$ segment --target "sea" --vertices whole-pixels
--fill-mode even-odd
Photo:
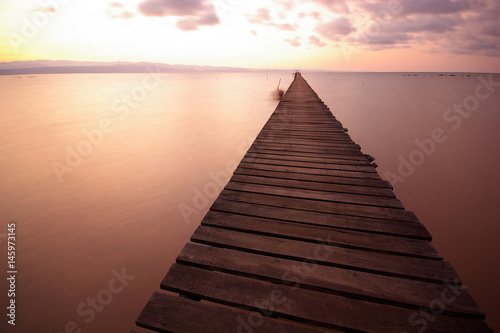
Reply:
[[[234,73],[49,74],[0,76],[0,248],[2,279],[0,286],[0,332],[127,332],[136,326],[134,322],[223,187],[229,177],[277,105],[274,90],[287,88],[293,79],[293,72],[259,71]],[[432,244],[455,268],[469,292],[481,307],[491,328],[500,330],[500,287],[500,201],[500,75],[484,73],[352,73],[304,72],[303,76],[366,154],[374,156],[379,174],[393,184],[395,193],[408,210],[412,210],[433,236]],[[8,316],[12,299],[15,303],[15,327]],[[15,278],[14,296],[10,279],[13,274]]]

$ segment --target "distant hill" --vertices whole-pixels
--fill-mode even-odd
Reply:
[[[59,60],[55,61],[49,60],[36,60],[32,61],[22,61],[6,62],[0,63],[0,75],[52,74],[67,73],[146,73],[152,71],[165,73],[180,72],[240,72],[255,71],[251,69],[231,67],[202,66],[192,65],[182,65],[178,64],[172,65],[168,64],[145,62],[86,62]]]

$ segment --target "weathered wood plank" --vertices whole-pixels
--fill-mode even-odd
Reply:
[[[255,141],[257,143],[266,143],[276,145],[291,146],[295,146],[314,149],[329,149],[334,148],[339,150],[341,149],[356,152],[360,150],[360,146],[356,144],[352,143],[325,142],[319,141],[298,139],[286,138],[278,138],[271,136],[267,137],[263,136],[261,137],[257,137]]]
[[[281,151],[289,153],[312,153],[321,155],[325,156],[340,155],[344,155],[349,156],[353,158],[365,158],[361,151],[352,149],[348,150],[331,146],[333,147],[314,147],[316,148],[306,146],[279,144],[278,143],[274,144],[266,142],[254,142],[250,149],[264,149],[272,151],[280,152]]]
[[[429,299],[440,299],[442,294],[455,292],[460,295],[452,302],[445,304],[444,313],[455,313],[476,316],[482,316],[475,303],[465,289],[461,288],[459,284],[437,284],[403,279],[390,276],[386,276],[340,268],[321,265],[312,260],[304,259],[300,262],[257,254],[191,243],[187,243],[176,260],[178,263],[192,265],[255,278],[273,282],[294,285],[300,280],[300,287],[330,293],[340,294],[351,298],[362,299],[417,309],[429,307]],[[318,256],[318,261],[328,257],[338,255],[320,244],[316,244]]]
[[[268,164],[264,164],[252,162],[253,163],[248,163],[243,160],[240,164],[240,168],[241,167],[251,168],[259,170],[265,170],[287,172],[303,173],[304,174],[315,175],[332,176],[346,178],[355,178],[368,179],[381,180],[380,176],[376,173],[372,173],[355,171],[336,170],[328,169],[319,169],[300,167]]]
[[[357,154],[349,155],[330,153],[327,154],[310,152],[299,152],[269,149],[256,146],[248,148],[248,153],[272,154],[282,156],[299,157],[320,158],[340,160],[345,160],[355,162],[357,161],[366,162],[367,158],[363,155]]]
[[[304,130],[297,130],[283,127],[283,128],[264,127],[261,132],[262,134],[269,133],[273,135],[289,136],[297,138],[321,139],[325,138],[330,139],[348,139],[352,141],[352,138],[346,133],[344,129],[331,129],[326,131]]]
[[[406,210],[393,208],[370,206],[364,205],[321,201],[283,196],[246,192],[242,192],[226,189],[218,196],[223,199],[234,201],[268,205],[283,208],[291,208],[299,210],[319,212],[352,216],[383,219],[406,222],[418,222],[418,220],[412,212]]]
[[[316,243],[312,243],[241,232],[200,225],[191,238],[191,241],[214,246],[222,247],[287,259],[299,261],[307,260],[316,262],[323,265],[346,268],[358,271],[430,282],[440,282],[449,277],[449,266],[441,261],[399,256],[389,254],[337,247],[319,243],[327,240],[323,237]],[[324,249],[328,249],[329,255],[322,259],[318,257],[318,252],[322,251],[320,255],[324,255]]]
[[[380,207],[386,207],[403,209],[404,207],[398,199],[388,197],[374,196],[346,193],[320,191],[314,190],[298,189],[289,187],[273,185],[255,184],[244,183],[231,180],[226,186],[225,189],[244,192],[257,193],[269,195],[292,197],[318,201],[336,202]]]
[[[339,214],[333,214],[293,209],[294,208],[275,207],[264,204],[255,204],[247,202],[237,202],[225,200],[220,196],[214,203],[210,210],[232,213],[250,216],[267,218],[305,224],[336,228],[338,229],[359,231],[422,239],[430,240],[431,236],[422,224],[418,223],[403,223],[389,220],[358,217]]]
[[[264,332],[276,332],[285,333],[292,332],[296,333],[317,332],[323,332],[325,331],[263,316],[261,313],[244,311],[238,308],[231,308],[218,306],[214,304],[197,302],[186,298],[177,297],[157,292],[155,292],[140,315],[136,322],[138,326],[153,330],[160,332],[167,332],[190,333],[196,332],[217,333],[224,333],[243,332],[248,331],[248,326],[251,330],[255,329]]]
[[[277,169],[263,166],[259,166],[256,168],[244,163],[240,163],[239,167],[233,173],[238,174],[274,178],[289,179],[301,181],[306,181],[329,184],[333,184],[348,185],[362,187],[369,187],[387,189],[391,188],[389,183],[381,179],[346,178],[340,176],[320,175],[297,172],[302,170],[285,169],[281,168],[279,169],[283,171],[272,170]]]
[[[365,162],[367,161],[366,157],[362,154],[357,153],[355,154],[341,154],[332,153],[328,154],[320,153],[309,152],[291,151],[271,149],[264,148],[259,146],[252,146],[248,151],[248,153],[274,154],[277,155],[295,157],[325,158],[330,159],[352,161],[358,161]]]
[[[301,135],[289,133],[285,133],[276,131],[265,131],[260,133],[257,137],[258,139],[262,138],[267,139],[271,138],[274,139],[286,140],[288,142],[291,140],[302,141],[305,143],[309,142],[313,143],[318,143],[330,145],[335,144],[344,144],[351,145],[355,144],[352,140],[347,134],[329,135],[319,135],[317,134],[313,136],[312,135]]]
[[[289,161],[300,162],[318,163],[331,164],[341,164],[363,166],[369,166],[370,162],[366,159],[350,159],[330,158],[322,156],[315,156],[317,157],[295,155],[277,154],[268,153],[260,152],[249,152],[243,157],[251,159],[254,158]]]
[[[307,225],[278,220],[240,215],[215,211],[211,210],[207,214],[202,221],[202,225],[217,227],[240,231],[262,234],[272,236],[316,243],[319,238],[323,239],[324,243],[341,247],[350,248],[408,256],[431,259],[442,259],[441,255],[432,247],[428,241],[408,238],[362,232],[349,230],[342,230],[319,226]],[[450,270],[450,274],[455,274],[453,270]],[[450,278],[450,275],[444,278]]]
[[[242,173],[234,174],[230,181],[255,184],[270,185],[278,186],[301,189],[321,191],[343,193],[361,194],[362,195],[395,198],[394,192],[387,188],[380,188],[360,186],[345,185],[341,184],[316,182],[303,180],[294,180],[289,177],[285,178],[276,178],[274,175],[264,174],[268,177],[260,176],[246,175]],[[286,173],[283,177],[287,177]]]
[[[484,323],[477,320],[443,315],[433,315],[433,320],[421,322],[416,319],[425,318],[421,312],[414,310],[390,305],[371,302],[289,286],[276,284],[244,277],[177,264],[174,264],[161,284],[162,289],[194,296],[214,302],[257,311],[265,311],[276,316],[300,322],[305,322],[324,327],[342,329],[355,330],[363,332],[385,332],[390,333],[413,332],[421,332],[424,324],[427,331],[442,332],[479,332],[491,332]],[[251,290],[251,297],[247,294]]]
[[[295,161],[275,159],[269,159],[257,157],[249,157],[245,156],[241,162],[246,163],[266,164],[273,165],[289,166],[294,167],[306,168],[317,169],[336,170],[351,171],[369,173],[375,173],[377,172],[373,166],[367,165],[361,166],[357,165],[345,164],[335,164],[327,163],[309,162]]]

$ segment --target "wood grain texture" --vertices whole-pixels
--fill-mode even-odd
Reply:
[[[430,234],[414,213],[406,209],[393,193],[391,184],[378,175],[371,157],[364,154],[340,123],[302,77],[298,74],[214,203],[160,284],[160,288],[176,295],[155,292],[136,321],[138,326],[160,332],[357,332],[395,333],[448,332],[453,333],[492,332],[484,322],[484,314],[469,294],[451,265],[432,247]]]

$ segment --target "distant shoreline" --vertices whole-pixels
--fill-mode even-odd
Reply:
[[[26,75],[49,74],[80,74],[84,73],[93,74],[143,73],[153,72],[160,73],[214,73],[269,72],[267,73],[278,72],[293,73],[296,69],[259,69],[236,67],[171,64],[144,62],[93,62],[57,60],[34,60],[28,61],[0,62],[0,75]],[[448,75],[453,74],[457,75],[468,74],[489,74],[491,73],[473,72],[430,72],[408,71],[381,72],[373,71],[341,71],[314,69],[300,70],[305,73],[399,73],[408,75],[415,74],[419,74]]]
[[[55,74],[132,74],[151,73],[144,69],[137,69],[121,70],[95,67],[82,66],[78,67],[22,68],[0,69],[0,76],[46,75]],[[410,77],[415,76],[442,76],[446,77],[487,74],[500,75],[500,73],[466,72],[381,72],[359,71],[319,71],[315,70],[307,71],[301,71],[306,74],[383,74],[399,74]],[[215,69],[191,70],[175,70],[155,71],[156,73],[163,74],[189,73],[193,74],[210,73],[218,74],[231,73],[274,73],[278,72],[289,73],[293,73],[293,70],[277,70],[255,69],[236,69],[219,70]]]

